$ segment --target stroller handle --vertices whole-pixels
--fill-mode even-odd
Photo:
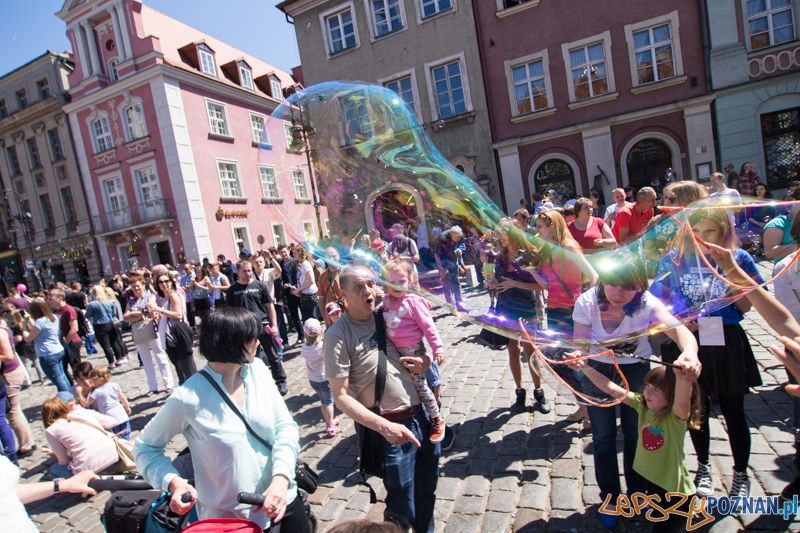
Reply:
[[[246,492],[240,492],[237,496],[237,501],[240,503],[252,505],[260,507],[264,505],[265,498],[263,494],[252,493]]]
[[[140,490],[151,490],[153,487],[145,481],[141,479],[124,479],[102,478],[97,479],[93,479],[88,482],[88,485],[92,488],[98,491],[103,491],[105,490],[112,491],[131,490],[129,491]]]

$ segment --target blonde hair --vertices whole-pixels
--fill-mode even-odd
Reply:
[[[403,272],[407,274],[410,286],[415,286],[418,280],[418,276],[409,262],[399,259],[390,259],[385,265],[382,270],[382,277],[386,280],[388,279],[388,275],[392,272]]]
[[[109,302],[108,295],[105,287],[98,285],[92,286],[91,292],[94,299],[102,304],[105,304]]]
[[[699,200],[708,196],[708,194],[705,188],[699,184],[693,181],[680,181],[682,182],[672,183],[665,187],[664,192],[672,192],[675,196],[675,205],[685,207]]]
[[[99,366],[92,369],[89,373],[88,378],[93,382],[98,381],[101,385],[108,383],[111,379],[112,374],[110,370],[105,366]]]

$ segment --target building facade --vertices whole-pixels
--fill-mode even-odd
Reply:
[[[623,10],[617,2],[580,0],[571,4],[569,10],[581,16],[566,17],[563,4],[550,0],[497,0],[476,3],[476,18],[486,75],[495,150],[497,154],[507,205],[518,205],[519,200],[554,188],[560,196],[588,196],[591,186],[604,191],[608,203],[611,189],[629,184],[637,188],[649,184],[655,176],[663,183],[666,170],[672,167],[678,179],[701,179],[716,170],[711,104],[714,98],[707,83],[703,43],[703,26],[696,1],[672,0],[657,4],[626,2]]]
[[[75,68],[71,54],[48,52],[0,78],[0,174],[5,201],[3,207],[6,230],[0,237],[0,270],[9,267],[15,279],[35,288],[41,283],[48,285],[56,281],[85,283],[99,275],[100,269],[87,206],[71,133],[64,106],[68,101],[68,78]],[[7,271],[3,278],[7,284],[14,281]],[[12,266],[20,263],[24,274],[17,269]],[[5,243],[15,249],[9,252]]]
[[[319,239],[328,221],[324,209],[317,206],[312,193],[314,187],[305,156],[289,149],[292,140],[289,122],[268,119],[283,99],[283,92],[296,84],[290,75],[134,0],[67,0],[59,13],[75,52],[75,71],[69,76],[71,103],[65,107],[71,124],[104,272],[108,274],[139,266],[212,258],[221,253],[235,258],[241,248],[257,249],[257,236],[264,236],[264,246]]]
[[[436,147],[453,166],[470,178],[497,203],[502,201],[501,187],[497,179],[495,158],[488,140],[491,135],[471,1],[462,0],[387,0],[379,1],[325,0],[287,0],[276,6],[294,20],[305,86],[339,80],[357,80],[389,87],[403,98]],[[399,185],[390,185],[370,193],[371,209],[381,211],[380,206],[395,203]],[[393,222],[365,212],[363,223],[367,229]],[[407,183],[411,202],[420,207],[421,200],[412,189],[421,189]]]
[[[792,181],[800,179],[800,51],[800,42],[797,35],[799,4],[793,0],[773,0],[762,2],[707,0],[708,16],[710,31],[710,61],[713,87],[716,93],[716,114],[720,161],[722,165],[730,163],[738,173],[744,162],[753,162],[760,177],[771,189],[784,189]]]

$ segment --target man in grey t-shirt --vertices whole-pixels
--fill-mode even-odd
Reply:
[[[323,347],[325,370],[336,405],[356,422],[379,433],[391,445],[385,450],[386,475],[383,482],[386,489],[386,518],[390,519],[390,513],[401,515],[420,533],[435,531],[433,516],[441,446],[430,442],[430,427],[409,373],[424,373],[432,362],[429,356],[401,356],[387,337],[387,373],[385,386],[379,406],[375,405],[375,385],[379,356],[374,312],[377,286],[374,273],[367,267],[357,266],[340,273],[340,284],[348,307],[342,318],[327,330]],[[407,472],[416,472],[412,478],[407,477]],[[380,414],[373,411],[377,407]]]

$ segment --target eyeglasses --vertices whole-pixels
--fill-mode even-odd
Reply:
[[[160,279],[159,281],[158,279],[158,284],[170,284],[171,282],[171,280],[169,279]]]

